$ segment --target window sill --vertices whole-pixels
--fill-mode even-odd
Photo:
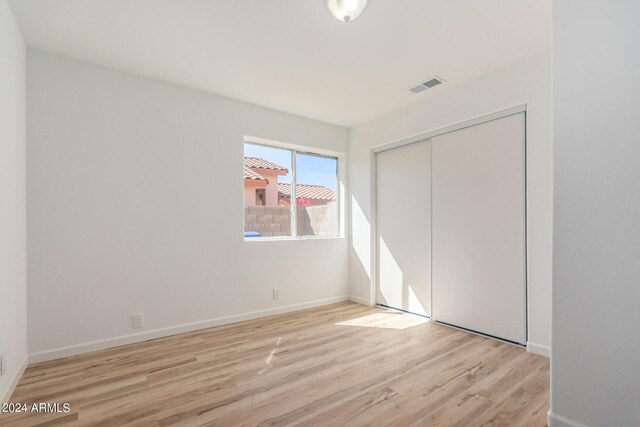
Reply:
[[[281,237],[258,237],[242,238],[246,242],[267,242],[290,241],[315,240],[334,240],[345,239],[341,236],[301,236],[291,237],[283,236]]]

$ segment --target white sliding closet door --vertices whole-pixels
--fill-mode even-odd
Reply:
[[[432,141],[433,300],[433,315],[436,320],[522,344],[526,343],[525,212],[525,169],[524,112],[435,137]]]
[[[377,272],[378,276],[377,303],[423,315],[430,316],[431,294],[431,201],[430,186],[431,174],[430,141],[423,141],[376,154],[377,218]]]

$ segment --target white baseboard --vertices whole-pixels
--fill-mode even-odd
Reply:
[[[356,303],[368,306],[373,306],[373,305],[370,300],[352,295],[352,296],[349,297],[349,300]]]
[[[548,427],[588,427],[583,424],[571,419],[557,414],[549,410],[548,413]]]
[[[339,296],[297,304],[288,305],[239,314],[163,328],[94,341],[37,352],[29,354],[29,364],[42,362],[99,350],[120,346],[173,335],[249,320],[326,305],[350,300],[350,296]]]
[[[527,346],[526,347],[527,351],[536,354],[550,358],[551,354],[551,348],[548,346],[543,345],[531,342],[527,342]]]
[[[28,357],[26,354],[16,374],[4,396],[0,399],[0,403],[5,403],[9,401],[20,379],[21,379],[28,364]]]

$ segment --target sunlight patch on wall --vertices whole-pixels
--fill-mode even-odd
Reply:
[[[352,232],[352,245],[357,255],[359,260],[367,275],[371,279],[371,228],[370,224],[361,208],[353,196],[351,205],[352,211],[352,224],[351,228]]]
[[[427,314],[426,310],[413,289],[412,285],[407,285],[408,293],[408,311],[417,314],[424,315],[426,316]]]

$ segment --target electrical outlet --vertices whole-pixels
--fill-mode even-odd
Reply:
[[[143,313],[138,313],[136,314],[132,314],[131,317],[131,328],[134,329],[139,329],[144,327],[144,317]]]
[[[0,376],[4,375],[6,372],[8,367],[7,366],[7,357],[6,352],[4,352],[0,354]]]
[[[273,289],[273,299],[275,300],[279,300],[280,298],[280,290],[276,288],[277,289]]]

